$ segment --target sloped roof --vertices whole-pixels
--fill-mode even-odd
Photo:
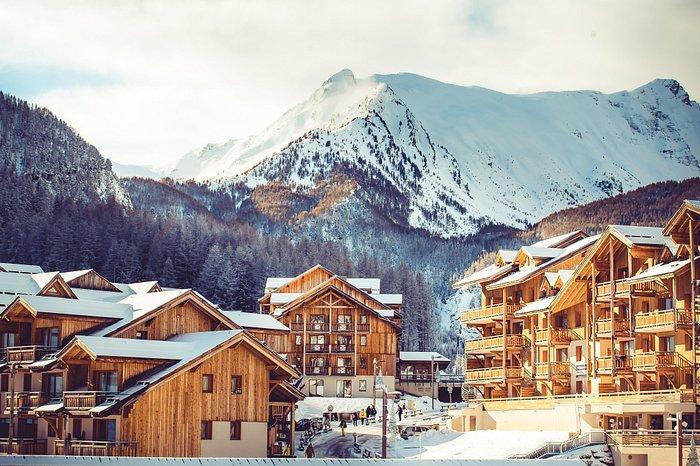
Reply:
[[[36,265],[26,264],[12,263],[0,262],[0,272],[20,273],[27,274],[43,273],[44,271],[41,266]]]
[[[510,272],[517,269],[516,265],[510,263],[499,267],[497,264],[492,264],[473,273],[455,282],[452,287],[456,289],[474,284],[497,279]]]
[[[552,287],[556,286],[556,282],[559,277],[559,273],[557,272],[545,272],[544,276],[548,284]]]
[[[399,305],[403,304],[403,294],[390,294],[380,293],[378,294],[372,294],[373,297],[380,302],[386,305]]]
[[[640,245],[646,245],[665,246],[669,243],[669,238],[663,234],[663,229],[659,227],[636,226],[628,225],[610,225],[609,227],[613,233],[616,233],[624,238],[629,244]]]
[[[497,251],[496,262],[500,259],[504,264],[512,263],[517,255],[518,250],[509,250],[501,249]]]
[[[189,356],[193,353],[193,345],[184,342],[172,341],[128,339],[128,345],[126,339],[92,336],[84,336],[80,335],[75,337],[74,341],[68,345],[55,356],[60,359],[63,353],[67,352],[69,347],[73,344],[78,344],[88,352],[93,358],[104,357],[114,357],[146,359],[180,360]]]
[[[243,328],[250,329],[256,329],[280,331],[290,331],[289,328],[270,314],[263,314],[255,312],[231,311],[220,311],[237,325]]]
[[[65,282],[58,272],[45,272],[32,274],[28,274],[8,272],[0,272],[0,292],[18,294],[35,295],[41,292],[51,283],[56,280]],[[73,290],[66,284],[65,285],[70,295]]]
[[[673,275],[688,268],[691,260],[687,259],[667,263],[657,264],[644,271],[637,274],[627,279],[628,282],[634,282],[645,281],[651,279],[658,279]]]
[[[552,258],[556,257],[562,253],[564,249],[556,248],[552,248],[529,246],[524,246],[520,249],[522,251],[531,257],[536,258]]]
[[[555,296],[549,296],[529,303],[524,306],[519,310],[514,313],[514,317],[523,317],[545,311],[554,300]]]
[[[16,303],[24,303],[37,313],[80,316],[83,317],[97,317],[109,319],[121,319],[131,313],[132,307],[127,304],[65,298],[48,296],[21,295],[14,298],[13,303],[7,306],[0,315],[4,315],[12,309]]]
[[[541,240],[530,245],[530,246],[534,247],[543,248],[555,248],[566,242],[572,238],[578,235],[582,235],[589,236],[581,230],[575,230],[570,232],[559,235]]]
[[[450,359],[437,352],[431,351],[417,352],[419,351],[401,351],[398,358],[402,361],[427,362],[433,360],[436,362],[449,362]]]

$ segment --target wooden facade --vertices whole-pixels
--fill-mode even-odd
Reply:
[[[400,335],[400,311],[381,302],[366,290],[359,289],[343,278],[333,274],[321,266],[316,266],[266,294],[259,300],[261,312],[271,314],[292,330],[286,337],[271,337],[267,343],[282,355],[305,376],[307,394],[314,396],[372,396],[372,388],[375,374],[381,373],[393,388],[395,378]],[[276,296],[289,294],[290,299],[282,303],[275,301]]]

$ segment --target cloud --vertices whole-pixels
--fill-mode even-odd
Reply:
[[[177,156],[197,146],[255,133],[309,94],[330,75],[346,66],[359,75],[408,71],[459,84],[485,86],[508,93],[587,88],[610,91],[633,88],[657,77],[676,77],[694,97],[700,94],[700,62],[694,58],[700,46],[700,3],[656,1],[577,2],[497,1],[490,2],[358,1],[271,1],[229,2],[152,1],[148,2],[4,2],[0,25],[0,84],[22,96],[47,107],[69,122],[106,155],[124,163],[154,163]]]

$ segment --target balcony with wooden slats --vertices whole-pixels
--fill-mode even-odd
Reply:
[[[535,334],[535,341],[537,345],[548,345],[551,339],[551,344],[555,346],[564,346],[569,344],[573,341],[582,340],[583,338],[580,333],[574,329],[560,328],[555,329],[544,329],[536,329]]]
[[[462,324],[466,325],[483,324],[492,322],[503,319],[504,314],[506,318],[511,318],[516,311],[524,306],[521,304],[508,304],[498,303],[482,307],[463,311],[460,318]]]
[[[306,343],[305,348],[306,353],[328,353],[330,345],[326,344],[307,344]]]
[[[677,353],[673,352],[646,352],[635,354],[632,358],[632,364],[633,370],[642,372],[649,371],[659,372],[680,369],[686,369],[690,367],[690,362]]]
[[[336,323],[331,325],[331,329],[333,332],[340,333],[354,333],[355,329],[354,325],[350,322],[351,323]]]
[[[334,366],[336,367],[331,367],[331,375],[336,376],[353,376],[354,374],[354,367],[348,366]]]
[[[22,438],[14,438],[10,448],[9,438],[0,438],[0,455],[14,454],[15,455],[47,455],[47,439]]]
[[[48,354],[56,351],[56,348],[40,345],[30,345],[26,346],[13,346],[5,348],[5,355],[7,363],[22,365],[30,364],[41,359]]]
[[[615,372],[626,373],[632,371],[632,357],[625,355],[617,355],[613,356],[603,356],[596,358],[597,364],[597,372],[605,374],[609,374],[613,372],[613,367]]]
[[[10,414],[10,405],[12,404],[14,411],[18,413],[25,413],[30,412],[42,405],[48,402],[48,394],[37,392],[14,392],[14,400],[11,393],[4,393],[4,408],[5,414]]]
[[[502,352],[504,348],[504,335],[492,336],[467,341],[465,344],[465,354],[487,354],[491,352]],[[505,335],[505,345],[507,350],[519,350],[525,346],[526,340],[523,335]]]
[[[535,363],[535,378],[540,379],[558,378],[565,377],[570,377],[571,373],[571,364],[568,362],[553,362],[549,363],[545,362]],[[551,369],[551,375],[550,372],[550,367]]]
[[[518,366],[509,366],[504,369],[502,366],[498,367],[475,369],[468,370],[464,372],[464,377],[465,383],[480,385],[478,384],[499,383],[508,380],[514,381],[518,379],[522,379],[522,367]]]
[[[619,318],[615,318],[614,323],[610,318],[596,319],[596,336],[609,336],[614,326],[615,336],[628,336],[630,333],[630,321],[627,319]]]
[[[305,370],[305,374],[308,375],[324,375],[322,376],[328,375],[329,371],[328,367],[324,366],[306,366]]]
[[[622,297],[629,296],[630,290],[630,285],[627,281],[627,279],[618,279],[613,282],[609,281],[596,284],[597,298],[602,301],[602,300],[609,299],[611,294],[613,293],[613,287],[614,289],[614,293],[616,297]]]
[[[678,327],[686,328],[692,326],[692,314],[690,310],[682,309],[670,309],[666,310],[659,310],[643,313],[639,313],[635,315],[635,323],[634,328],[636,333],[654,333],[674,330]]]
[[[354,353],[354,344],[339,344],[335,345],[331,345],[331,352],[334,353]]]
[[[138,443],[133,441],[107,441],[85,440],[75,440],[67,441],[58,439],[54,441],[54,449],[53,454],[63,456],[122,456],[131,457],[136,456],[137,452]]]
[[[106,401],[110,396],[114,396],[115,392],[95,391],[64,391],[63,396],[64,408],[69,411],[74,412],[86,412]]]

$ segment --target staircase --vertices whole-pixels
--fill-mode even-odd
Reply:
[[[517,454],[509,456],[508,459],[541,459],[561,454],[580,448],[588,446],[601,445],[606,443],[606,435],[604,430],[593,430],[562,442],[549,442],[542,445],[525,454]]]

